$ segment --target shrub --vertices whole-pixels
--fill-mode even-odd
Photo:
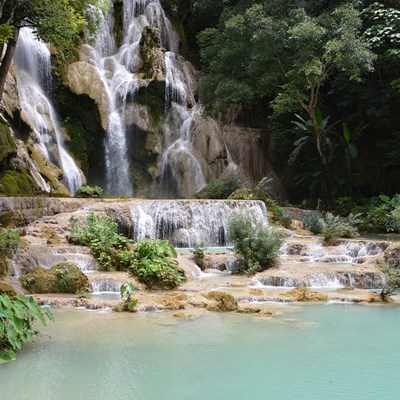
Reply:
[[[204,261],[205,255],[203,246],[199,245],[194,248],[193,255],[194,261],[198,267],[202,270],[204,270]]]
[[[400,268],[395,266],[391,266],[385,263],[381,267],[385,274],[385,284],[382,290],[380,295],[382,300],[386,301],[390,295],[392,295],[396,290],[400,289]]]
[[[319,212],[310,212],[306,214],[304,214],[303,221],[305,229],[309,230],[310,231],[315,234],[319,234],[322,232],[323,226],[322,224],[323,218],[322,214]]]
[[[398,230],[397,221],[393,211],[400,206],[400,195],[397,194],[391,198],[388,196],[382,194],[378,196],[371,198],[368,204],[365,204],[360,227],[363,231],[378,232],[392,232]]]
[[[279,251],[283,240],[283,234],[280,232],[259,222],[253,223],[249,217],[245,216],[239,216],[232,219],[229,225],[229,232],[230,238],[234,245],[234,250],[241,258],[240,263],[239,272],[250,274],[262,271],[273,265],[279,255]]]
[[[13,250],[17,249],[17,248],[19,244],[20,234],[16,231],[15,231],[8,229],[1,229],[0,227],[0,251]]]
[[[122,284],[120,287],[120,295],[122,300],[117,306],[115,310],[120,312],[123,311],[127,311],[134,312],[136,309],[138,303],[138,299],[133,299],[134,291],[135,293],[135,288],[133,282],[128,282],[130,283]]]
[[[271,212],[272,215],[271,222],[281,225],[286,228],[290,227],[292,221],[290,217],[285,216],[283,208],[274,200],[270,198],[265,199],[265,201],[267,208],[267,210]]]
[[[95,186],[83,185],[78,191],[75,196],[75,197],[80,198],[96,198],[101,197],[103,193],[103,189],[99,186]]]
[[[78,226],[79,221],[76,218],[71,220],[72,229],[71,230],[71,240],[73,243],[87,246],[91,248],[94,256],[96,257],[103,270],[117,270],[121,269],[119,261],[118,252],[127,248],[129,241],[128,239],[118,233],[118,224],[112,220],[111,216],[104,216],[93,213],[88,216],[85,226]]]
[[[17,350],[21,349],[22,344],[32,340],[34,336],[40,335],[33,325],[37,321],[46,326],[46,319],[53,320],[52,314],[48,308],[41,309],[32,297],[26,297],[18,294],[12,299],[5,293],[0,296],[0,364],[15,360]]]
[[[140,282],[145,284],[150,289],[172,289],[178,286],[186,280],[184,272],[178,265],[176,258],[177,254],[174,248],[169,245],[167,241],[163,240],[146,239],[138,242],[133,245],[131,250],[127,250],[120,253],[121,263],[131,270],[133,274],[137,276]]]
[[[18,232],[13,230],[0,228],[0,277],[5,276],[8,271],[8,266],[7,257],[11,255],[17,248],[19,244],[19,240],[20,236]]]
[[[395,206],[397,207],[392,211],[392,217],[393,217],[396,224],[397,229],[400,233],[400,204],[399,206]]]
[[[349,214],[349,216],[345,218],[344,217],[336,216],[330,213],[326,213],[323,219],[320,220],[322,227],[322,233],[326,242],[334,238],[352,238],[358,236],[358,233],[356,225],[360,222],[358,215]]]
[[[212,181],[204,188],[193,197],[201,199],[226,199],[241,186],[241,181],[239,177],[233,174],[232,174],[222,178]]]

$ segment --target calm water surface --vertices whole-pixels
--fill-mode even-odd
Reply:
[[[55,310],[56,322],[46,327],[35,345],[26,346],[18,355],[17,361],[0,367],[0,400],[7,400],[189,400],[282,400],[287,399],[304,400],[368,400],[400,398],[400,308],[395,306],[329,305],[288,306],[275,318],[233,314],[203,313],[195,320],[178,320],[169,313],[139,315],[90,312],[81,310]]]

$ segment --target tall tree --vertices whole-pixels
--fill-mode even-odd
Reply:
[[[201,84],[204,99],[214,102],[214,105],[225,107],[231,104],[246,104],[251,105],[262,99],[268,99],[275,115],[303,110],[310,122],[306,130],[311,132],[317,154],[321,174],[329,178],[330,173],[328,152],[327,121],[319,111],[322,87],[338,72],[352,81],[359,81],[364,74],[373,70],[373,63],[376,57],[370,49],[370,45],[361,32],[362,23],[359,10],[354,6],[352,1],[339,1],[334,4],[316,0],[303,7],[300,1],[293,0],[286,2],[260,0],[247,8],[224,13],[219,27],[207,29],[198,36],[203,64],[207,73]]]

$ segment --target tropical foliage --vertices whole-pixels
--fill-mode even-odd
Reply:
[[[126,249],[129,242],[129,240],[118,233],[118,224],[109,216],[92,213],[86,218],[86,224],[82,225],[77,219],[71,219],[71,240],[73,243],[87,246],[91,248],[93,253],[103,270],[117,270],[122,269],[119,260],[119,251]]]
[[[132,312],[135,311],[138,303],[138,300],[133,298],[133,296],[135,292],[135,288],[133,282],[128,282],[130,283],[122,284],[120,287],[120,295],[122,300],[122,304],[120,308],[122,311],[128,311]]]
[[[138,242],[133,245],[132,249],[121,253],[121,258],[124,264],[130,270],[138,277],[139,281],[143,283],[150,289],[172,289],[178,286],[186,280],[184,272],[178,265],[176,250],[165,240],[146,239]]]
[[[251,2],[231,1],[218,8],[218,23],[211,14],[207,26],[198,36],[202,67],[206,74],[201,83],[201,95],[209,110],[235,112],[237,122],[263,128],[267,138],[273,137],[275,159],[270,158],[284,177],[291,193],[298,198],[320,198],[331,201],[340,196],[359,197],[392,190],[400,185],[400,149],[399,134],[400,118],[397,112],[400,102],[400,81],[397,72],[400,68],[399,3],[391,0],[377,2],[366,0],[355,2],[348,0],[329,2],[318,0],[308,2],[300,1],[256,0]]]
[[[382,267],[383,271],[385,274],[385,283],[383,288],[381,292],[381,297],[384,301],[388,299],[388,297],[394,293],[395,291],[400,289],[400,268],[397,266],[391,266],[387,264],[383,264]]]
[[[129,239],[118,233],[118,224],[112,220],[112,217],[93,213],[87,217],[86,224],[82,226],[77,219],[71,220],[72,229],[71,232],[71,241],[75,243],[87,246],[91,248],[94,255],[104,270],[128,270],[150,289],[171,289],[177,287],[186,280],[184,272],[178,265],[176,250],[165,240],[158,240],[148,239],[139,241],[133,245]]]
[[[52,314],[48,308],[40,308],[32,297],[27,297],[17,294],[14,299],[5,294],[0,295],[0,364],[13,360],[15,360],[17,350],[19,350],[23,344],[34,339],[39,333],[34,326],[37,321],[46,326],[46,319],[53,320]]]
[[[275,229],[266,225],[259,221],[252,221],[249,217],[242,215],[232,219],[229,225],[229,236],[234,246],[234,250],[240,257],[240,266],[239,273],[251,274],[262,271],[274,265],[276,260],[279,255],[280,248],[283,240],[283,234]]]

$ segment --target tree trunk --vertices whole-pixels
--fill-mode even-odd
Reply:
[[[15,50],[19,34],[20,28],[16,27],[14,31],[13,37],[11,38],[7,44],[6,51],[0,66],[0,103],[1,103],[3,95],[6,79],[11,65]]]

